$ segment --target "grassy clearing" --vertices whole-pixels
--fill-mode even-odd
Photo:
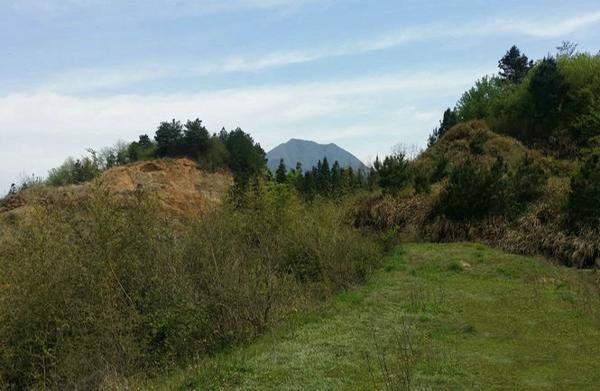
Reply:
[[[539,259],[506,254],[481,245],[459,243],[455,244],[411,244],[402,246],[390,257],[381,272],[364,288],[340,294],[333,303],[318,313],[299,316],[292,322],[248,346],[224,353],[142,387],[154,389],[335,390],[539,390],[597,390],[600,384],[600,305],[597,274],[558,267]]]

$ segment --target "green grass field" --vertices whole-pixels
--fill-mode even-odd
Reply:
[[[397,249],[367,286],[342,294],[318,311],[301,315],[248,346],[224,353],[140,387],[145,389],[250,390],[600,390],[600,305],[597,273],[555,266],[542,259],[505,254],[480,244],[407,244]]]

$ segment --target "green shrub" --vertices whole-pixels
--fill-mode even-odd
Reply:
[[[538,199],[543,195],[546,184],[548,180],[548,174],[541,161],[535,158],[530,154],[525,154],[523,158],[518,163],[512,176],[510,185],[514,203],[517,209],[521,210],[528,204]]]
[[[590,227],[597,227],[600,222],[600,150],[595,150],[588,154],[581,163],[581,166],[577,173],[572,176],[571,181],[571,189],[569,197],[568,209],[571,225],[574,228],[585,226]]]
[[[484,164],[469,158],[461,165],[454,168],[450,174],[448,183],[440,195],[437,210],[452,220],[477,220],[491,214],[500,214],[505,211],[507,186],[506,179],[507,169],[502,159],[498,159],[490,169]]]
[[[380,256],[379,245],[344,224],[344,206],[318,200],[313,208],[299,202],[289,187],[259,183],[246,194],[246,209],[235,208],[228,203],[176,229],[170,228],[151,199],[141,193],[129,200],[114,198],[99,188],[86,202],[59,209],[38,207],[31,216],[18,222],[13,234],[0,237],[0,388],[97,389],[129,375],[150,376],[158,370],[179,364],[256,336],[273,322],[331,293],[365,280]]]
[[[50,186],[61,186],[84,183],[93,179],[98,176],[101,172],[100,162],[96,154],[93,150],[90,150],[91,156],[84,156],[79,159],[68,158],[62,165],[49,171],[46,183]]]
[[[408,161],[403,153],[398,153],[386,157],[380,167],[376,168],[379,182],[379,184],[386,192],[393,193],[397,193],[408,186],[411,180],[411,172]]]

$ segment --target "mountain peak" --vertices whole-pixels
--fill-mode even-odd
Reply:
[[[320,144],[314,141],[292,138],[285,143],[279,145],[267,153],[267,164],[270,170],[275,171],[277,168],[282,158],[287,168],[294,168],[298,162],[301,163],[303,168],[307,170],[317,165],[317,162],[326,158],[331,163],[338,161],[341,167],[351,167],[356,170],[362,169],[365,170],[366,166],[357,158],[349,152],[333,143],[325,144]]]

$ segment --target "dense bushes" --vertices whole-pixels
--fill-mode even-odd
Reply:
[[[94,152],[91,157],[85,156],[79,159],[68,158],[61,166],[50,170],[46,182],[49,186],[63,186],[71,184],[78,184],[92,180],[94,178],[100,174],[101,170],[98,160]]]
[[[440,212],[452,220],[468,220],[479,219],[491,214],[503,214],[506,207],[506,193],[508,188],[506,180],[507,170],[503,159],[498,159],[491,168],[473,159],[467,159],[463,164],[454,168],[449,177],[448,183],[440,195],[438,207]]]
[[[568,207],[571,227],[576,229],[584,227],[597,227],[600,223],[600,150],[596,149],[588,154],[582,161],[580,169],[571,179],[571,188]]]
[[[271,323],[335,291],[363,281],[369,274],[380,254],[378,246],[344,224],[344,208],[318,200],[312,209],[298,201],[287,186],[260,183],[245,195],[247,209],[241,210],[227,204],[178,231],[171,230],[154,208],[152,200],[142,193],[130,201],[116,200],[100,189],[83,205],[79,203],[65,209],[39,208],[0,240],[0,388],[94,389],[102,386],[114,387],[123,377],[152,372],[251,338],[264,330]]]
[[[510,185],[512,206],[516,208],[518,213],[528,206],[528,204],[537,200],[543,195],[549,176],[548,171],[542,163],[540,158],[535,158],[533,154],[527,153],[523,157],[518,163],[511,177]]]
[[[411,184],[412,178],[412,173],[408,161],[403,153],[397,153],[386,157],[381,164],[376,161],[374,174],[377,176],[379,185],[384,191],[392,193],[397,193]]]
[[[549,176],[540,159],[536,159],[530,154],[525,154],[514,168],[510,168],[500,156],[489,168],[485,161],[469,158],[463,163],[455,167],[450,174],[446,185],[440,195],[438,205],[438,212],[453,220],[461,221],[476,220],[493,215],[504,216],[509,219],[522,213],[529,204],[542,196]]]

